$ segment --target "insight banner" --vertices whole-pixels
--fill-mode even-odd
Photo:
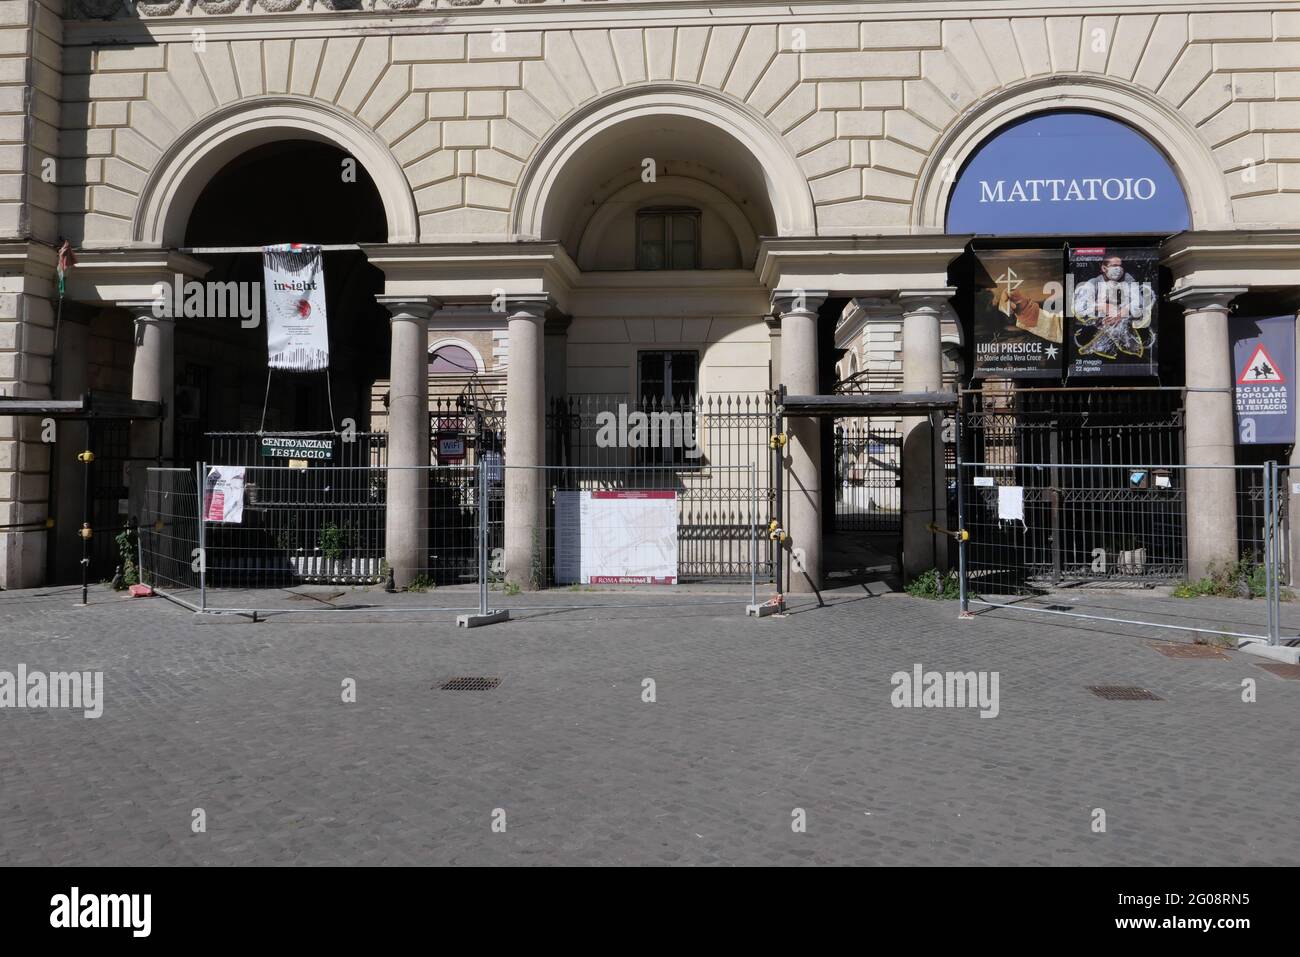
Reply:
[[[1062,256],[1060,250],[1021,249],[1013,250],[977,251],[976,259],[974,307],[975,377],[1059,378],[1061,374],[1064,324]]]
[[[1107,249],[1103,247],[1071,248],[1069,262],[1071,313],[1068,376],[1156,376],[1158,372],[1156,354],[1159,251],[1153,248]]]
[[[302,372],[326,370],[329,366],[329,348],[321,248],[317,245],[283,244],[263,248],[269,368]]]
[[[1295,315],[1284,315],[1270,318],[1232,318],[1229,323],[1233,342],[1237,444],[1293,444],[1296,437],[1295,414]]]

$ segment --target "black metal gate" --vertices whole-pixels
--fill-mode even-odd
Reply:
[[[1122,583],[1173,581],[1186,576],[1185,482],[1174,467],[1183,465],[1183,392],[1177,388],[1066,388],[1020,389],[987,387],[963,392],[961,480],[965,507],[965,526],[971,536],[967,551],[970,569],[1003,592],[1097,582]],[[1018,489],[1024,521],[1007,521],[999,497],[1003,486]]]
[[[901,420],[896,416],[881,418],[837,419],[834,426],[834,472],[835,494],[834,531],[899,532],[901,516]]]
[[[590,394],[559,397],[550,402],[547,415],[548,461],[553,471],[547,494],[564,487],[673,489],[678,497],[678,577],[680,581],[748,580],[754,567],[759,581],[774,580],[776,547],[766,534],[766,526],[775,513],[770,440],[774,427],[774,401],[770,392],[691,396],[675,402],[623,394]],[[636,441],[637,415],[652,423],[642,442]],[[756,561],[752,556],[754,526],[763,530],[759,537]]]

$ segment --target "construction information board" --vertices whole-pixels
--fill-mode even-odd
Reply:
[[[678,520],[677,492],[659,490],[597,491],[557,490],[555,504],[555,576],[557,583],[604,584],[675,584],[677,580]]]

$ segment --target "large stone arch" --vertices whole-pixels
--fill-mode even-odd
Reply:
[[[169,146],[145,182],[132,223],[132,243],[153,248],[171,248],[182,244],[187,221],[197,199],[206,184],[227,162],[260,145],[285,138],[306,139],[333,144],[355,158],[371,176],[383,204],[390,243],[416,242],[418,235],[418,216],[409,184],[399,164],[379,137],[345,111],[316,99],[291,95],[259,96],[230,103],[205,116]]]
[[[731,162],[761,178],[778,235],[811,235],[817,230],[811,190],[791,148],[765,117],[746,105],[721,92],[687,84],[658,82],[621,89],[584,105],[556,126],[534,151],[524,171],[515,194],[509,220],[512,239],[554,239],[556,208],[562,204],[563,178],[577,165],[574,161],[606,133],[638,123],[652,124],[658,117],[694,123],[713,132],[734,151]]]
[[[1130,83],[1096,75],[1057,75],[1025,82],[986,97],[967,110],[962,119],[943,133],[918,174],[917,200],[912,207],[913,230],[943,233],[950,192],[967,160],[989,136],[1018,119],[1045,112],[1070,109],[1090,111],[1122,121],[1144,133],[1169,160],[1182,185],[1188,204],[1194,230],[1222,228],[1234,222],[1231,201],[1223,174],[1210,149],[1192,124],[1169,103]]]

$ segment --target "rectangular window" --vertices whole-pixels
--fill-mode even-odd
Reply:
[[[662,207],[651,207],[637,213],[637,268],[646,270],[667,269],[699,269],[700,211],[694,209]]]
[[[661,412],[669,415],[658,420],[655,435],[658,445],[637,449],[637,465],[666,465],[698,462],[698,457],[686,457],[686,442],[695,436],[694,402],[698,392],[698,353],[690,351],[645,351],[638,354],[638,393],[640,410],[647,413]]]

